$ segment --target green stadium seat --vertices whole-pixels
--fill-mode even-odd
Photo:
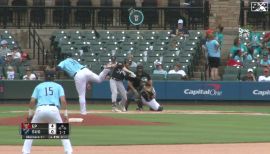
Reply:
[[[164,74],[151,74],[152,81],[153,80],[165,80],[166,79]]]
[[[158,57],[147,57],[147,62],[150,63],[154,63],[155,61],[159,61],[161,59]]]
[[[254,71],[257,77],[258,76],[263,75],[263,69],[265,68],[261,67],[257,67],[255,70],[257,71]]]
[[[167,74],[167,80],[182,80],[182,76],[179,74]]]
[[[240,70],[240,68],[238,67],[230,67],[228,66],[224,68],[224,74],[233,74],[238,75]]]
[[[223,77],[223,81],[237,81],[238,80],[238,76],[234,74],[224,74]]]

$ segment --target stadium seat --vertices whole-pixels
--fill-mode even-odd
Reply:
[[[163,74],[151,74],[152,81],[153,80],[165,80],[165,75]]]
[[[232,74],[224,74],[223,77],[223,81],[237,81],[238,79],[238,75]]]
[[[167,74],[167,80],[182,80],[182,76],[179,74]]]
[[[224,74],[232,74],[239,75],[240,68],[238,67],[230,67],[228,66],[224,68]]]

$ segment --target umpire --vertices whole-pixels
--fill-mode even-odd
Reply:
[[[140,79],[144,78],[147,78],[147,84],[152,86],[152,81],[150,75],[143,70],[143,65],[141,64],[140,63],[137,67],[135,74],[136,74],[136,78],[129,78],[128,83],[128,92],[129,100],[127,102],[125,107],[126,109],[127,110],[130,103],[130,99],[134,97],[135,103],[136,101],[138,108],[136,109],[141,111],[143,108],[143,102],[142,104],[140,93],[143,87],[142,80]]]

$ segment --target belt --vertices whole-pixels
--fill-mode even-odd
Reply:
[[[42,104],[44,105],[39,105],[42,106],[57,106],[54,104]]]
[[[73,77],[75,77],[78,71],[75,73],[74,73]],[[84,69],[85,68],[87,67],[82,67],[80,70]]]
[[[122,81],[122,80],[117,78],[111,77],[111,79],[118,81]]]

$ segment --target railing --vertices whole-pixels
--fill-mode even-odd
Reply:
[[[30,25],[32,24],[29,24],[29,48],[33,49],[33,57],[32,57],[33,59],[37,58],[38,62],[39,65],[43,65],[48,63],[47,58],[47,52],[45,48],[44,44],[42,40],[35,29]]]
[[[240,6],[240,15],[239,22],[241,27],[248,26],[252,26],[256,29],[269,30],[270,28],[270,5],[268,5],[268,11],[266,12],[257,12],[251,11],[251,5],[249,2],[249,6],[245,6],[244,1],[241,1]]]
[[[71,7],[67,6],[61,7],[46,7],[38,6],[34,7],[22,6],[0,6],[0,27],[5,28],[21,28],[28,27],[30,22],[34,24],[31,25],[36,28],[84,28],[107,29],[116,28],[127,29],[131,28],[142,29],[168,29],[172,27],[177,25],[177,20],[181,17],[184,21],[184,25],[189,29],[203,29],[208,26],[208,19],[209,11],[208,4],[200,7],[146,7],[134,8],[140,10],[144,13],[145,19],[142,25],[138,26],[131,26],[128,19],[129,13],[127,7],[97,7],[83,6]]]

